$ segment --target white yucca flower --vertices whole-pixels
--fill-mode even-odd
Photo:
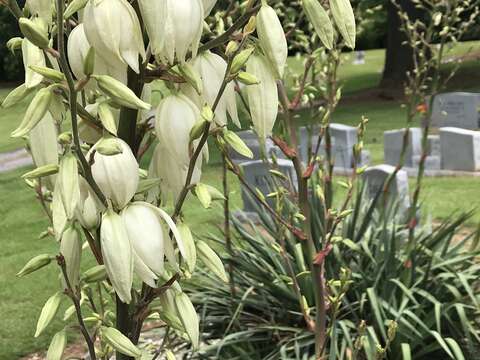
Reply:
[[[115,155],[107,156],[95,151],[96,147],[99,143],[94,145],[87,155],[87,160],[93,156],[92,174],[97,184],[107,199],[110,199],[117,209],[122,209],[132,199],[136,192],[139,180],[139,167],[135,157],[127,143],[120,139],[115,139],[122,148],[122,153]]]
[[[247,62],[247,72],[255,76],[258,80],[260,84],[251,85],[247,86],[247,95],[254,129],[258,135],[260,139],[264,141],[266,137],[270,136],[278,114],[278,94],[276,80],[267,60],[264,56],[257,54],[253,54]]]
[[[170,64],[174,63],[176,57],[179,62],[183,63],[189,50],[192,52],[192,57],[196,57],[203,29],[203,22],[204,12],[202,0],[166,0],[167,6],[165,20],[165,31],[164,48],[161,54],[153,54],[160,55],[167,59]]]
[[[46,67],[45,57],[43,51],[25,38],[22,42],[22,53],[23,61],[25,72],[25,85],[28,89],[36,86],[40,84],[43,80],[43,76],[32,70],[30,66]]]
[[[133,202],[122,211],[122,216],[126,230],[134,251],[137,257],[135,266],[135,270],[142,280],[154,280],[155,277],[150,274],[150,271],[156,275],[163,275],[164,269],[165,243],[171,241],[168,235],[170,230],[172,231],[182,255],[186,253],[179,233],[175,224],[168,214],[163,210],[145,202]],[[150,270],[146,272],[145,266]]]
[[[145,60],[145,51],[141,29],[139,21],[135,11],[131,5],[125,0],[89,0],[84,10],[84,28],[86,36],[89,42],[95,49],[105,62],[110,63],[112,59],[119,60],[128,65],[137,73],[139,73],[139,55]]]
[[[202,80],[202,91],[200,96],[191,85],[186,85],[182,86],[182,90],[197,106],[201,110],[206,103],[212,108],[221,87],[225,74],[227,68],[227,64],[223,58],[209,51],[205,51],[190,62]],[[222,126],[227,124],[227,113],[236,126],[240,127],[238,116],[235,93],[233,82],[229,82],[219,102],[215,112],[215,122]]]
[[[50,164],[59,164],[59,154],[58,156],[59,147],[57,141],[58,133],[56,124],[52,116],[48,110],[43,119],[29,132],[29,146],[32,157],[36,167],[38,167]],[[49,175],[43,183],[51,190],[54,188],[56,175]]]
[[[149,168],[149,178],[161,180],[162,199],[166,202],[171,195],[175,201],[185,185],[188,169],[188,164],[178,164],[171,152],[169,152],[167,148],[161,144],[158,144],[155,149]],[[201,178],[203,158],[207,156],[208,151],[206,146],[203,155],[199,157],[195,165],[191,183],[199,183]],[[152,200],[159,195],[158,189],[152,189],[149,193],[149,199]]]
[[[204,12],[204,16],[207,17],[210,13],[215,5],[217,1],[218,0],[203,0]]]
[[[165,38],[165,29],[167,9],[167,5],[168,1],[164,0],[160,1],[156,0],[140,0],[138,1],[141,13],[150,42],[151,53],[155,55],[160,54],[164,46]]]
[[[71,32],[68,38],[67,47],[67,52],[69,61],[72,71],[77,79],[81,79],[85,78],[84,69],[84,62],[91,46],[85,34],[84,28],[84,24],[78,24]],[[121,61],[114,58],[109,59],[108,64],[96,51],[95,56],[95,66],[94,73],[100,75],[107,75],[111,76],[125,84],[127,83],[127,65]],[[88,86],[94,86],[94,82],[89,82]]]
[[[171,153],[178,164],[181,165],[188,164],[190,160],[190,153],[189,149],[190,137],[190,132],[195,123],[200,119],[200,111],[196,105],[183,94],[173,94],[162,99],[157,108],[155,123],[155,130],[161,144]]]
[[[131,299],[131,290],[133,281],[134,259],[134,252],[121,216],[115,213],[110,207],[102,217],[100,235],[102,255],[105,263],[105,268],[112,285],[120,299],[125,303],[130,303]]]
[[[96,229],[100,225],[101,215],[101,210],[103,207],[91,187],[83,177],[80,177],[79,180],[80,194],[80,198],[78,202],[76,207],[75,216],[82,226],[83,227],[89,230]]]

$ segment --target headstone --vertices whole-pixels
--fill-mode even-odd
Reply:
[[[330,132],[331,136],[335,139],[334,151],[333,151],[335,158],[335,166],[342,168],[352,168],[354,160],[353,148],[357,141],[357,128],[349,126],[343,124],[333,123],[330,126]]]
[[[361,50],[362,51],[356,51],[355,53],[355,57],[353,63],[355,65],[361,65],[365,64],[365,51]]]
[[[251,150],[253,154],[253,159],[248,158],[242,155],[231,149],[230,154],[233,161],[238,164],[254,160],[259,160],[266,156],[268,157],[272,151],[276,148],[271,139],[266,139],[264,148],[262,152],[261,145],[257,135],[253,130],[246,130],[237,132],[237,134]]]
[[[404,140],[405,129],[400,129],[398,130],[393,130],[384,132],[384,160],[386,164],[396,166],[399,164]],[[419,128],[411,128],[409,139],[405,156],[405,161],[404,165],[407,167],[413,167],[413,157],[421,154],[421,146],[422,130]]]
[[[357,142],[358,137],[357,132],[357,128],[343,124],[333,123],[330,126],[330,132],[332,140],[332,156],[334,159],[334,164],[336,168],[351,169],[353,166],[354,158],[353,151],[353,147]],[[309,139],[309,130],[305,127],[301,127],[299,133],[300,140],[301,157],[303,161],[307,161],[317,145],[319,140],[319,128],[315,127],[310,132],[310,142]],[[367,151],[362,152],[359,166],[367,165],[370,161],[370,153]],[[318,153],[321,157],[326,155],[325,142],[323,138]]]
[[[374,198],[378,192],[382,191],[385,183],[391,174],[395,172],[395,167],[387,164],[383,164],[381,165],[374,166],[365,170],[363,177],[366,184],[367,194],[370,198]],[[401,211],[406,211],[410,206],[408,178],[407,172],[404,170],[399,170],[389,187],[387,195],[388,197],[388,203],[392,204],[392,201],[398,201],[399,206]]]
[[[428,135],[428,155],[431,156],[436,156],[440,157],[441,151],[440,139],[440,135]]]
[[[480,171],[480,132],[451,127],[440,128],[441,150],[441,155],[442,169],[462,171]]]
[[[479,110],[480,104],[480,94],[475,93],[457,92],[447,93],[437,95],[434,100],[431,125],[435,127],[455,127],[473,130],[478,129],[480,126]]]
[[[245,162],[240,165],[243,170],[246,182],[254,188],[257,188],[265,197],[275,190],[275,184],[283,181],[282,185],[287,188],[291,188],[297,183],[296,178],[296,174],[292,162],[288,160],[279,159],[275,165],[271,163],[269,164],[261,160]],[[256,212],[257,206],[251,201],[255,201],[249,191],[244,187],[242,187],[242,198],[244,206],[243,210],[246,212]],[[289,179],[286,181],[274,176],[269,172],[272,169],[282,172]],[[275,206],[275,199],[271,198],[266,198],[266,199],[270,206]]]
[[[441,157],[437,155],[430,155],[428,156],[427,156],[424,162],[424,168],[427,170],[440,170],[441,168]],[[418,170],[420,162],[422,156],[421,155],[417,155],[413,157],[413,167]]]

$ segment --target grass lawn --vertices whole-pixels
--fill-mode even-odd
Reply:
[[[17,170],[0,176],[0,228],[2,247],[0,255],[0,312],[2,323],[0,330],[0,360],[15,359],[24,354],[46,347],[54,330],[62,326],[61,321],[57,321],[47,332],[37,339],[32,338],[40,309],[48,296],[58,290],[57,270],[52,266],[22,279],[17,279],[14,274],[35,254],[57,251],[57,246],[51,238],[37,239],[38,234],[46,229],[47,223],[33,194],[19,177],[26,170]],[[344,93],[348,96],[340,105],[333,118],[335,122],[356,125],[364,115],[370,119],[365,144],[372,154],[374,163],[380,163],[383,159],[383,134],[385,130],[403,127],[405,121],[400,103],[376,98],[356,100],[348,95],[357,94],[361,90],[375,87],[381,75],[384,54],[383,50],[366,51],[366,65],[352,65],[353,54],[345,54],[340,76],[344,83]],[[430,213],[434,218],[443,219],[458,209],[467,210],[480,204],[478,193],[480,178],[426,178],[422,198],[424,213]],[[186,220],[197,235],[206,234],[221,224],[223,217],[222,210],[219,204],[215,204],[210,211],[197,211],[196,199],[190,198],[185,207]],[[0,152],[12,150],[22,146],[22,140],[9,138],[9,134],[21,121],[26,102],[8,110],[0,109]],[[478,72],[478,64],[470,60],[465,66],[451,88],[478,89],[479,78],[470,75]],[[218,155],[212,150],[212,163],[205,167],[203,182],[221,188],[220,169],[218,163]],[[233,208],[241,206],[239,184],[230,176]],[[478,47],[478,43],[463,43],[452,52],[458,55],[464,53],[473,46]],[[292,72],[302,68],[301,59],[290,58]],[[480,212],[477,211],[471,225],[480,221]],[[0,89],[0,98],[4,98],[10,89]],[[305,118],[301,116],[299,122],[304,122]]]

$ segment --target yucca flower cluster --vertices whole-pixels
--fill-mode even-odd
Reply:
[[[75,0],[71,1],[29,0],[18,21],[24,37],[8,41],[12,50],[21,49],[25,67],[25,83],[13,90],[1,105],[6,108],[13,106],[29,94],[34,94],[23,119],[11,136],[26,138],[36,168],[23,176],[28,184],[37,190],[51,217],[52,225],[50,232],[59,243],[58,262],[62,269],[62,288],[77,305],[84,300],[84,290],[89,284],[102,282],[121,303],[139,307],[139,297],[157,292],[161,306],[160,317],[174,329],[189,338],[195,348],[199,345],[199,328],[197,314],[187,295],[182,291],[180,280],[194,272],[197,258],[224,281],[229,281],[219,257],[206,243],[195,240],[181,213],[181,206],[190,189],[204,206],[209,207],[211,201],[223,198],[218,190],[202,183],[202,165],[208,161],[207,136],[214,134],[219,146],[229,145],[246,155],[252,154],[239,138],[227,130],[227,126],[240,127],[236,93],[244,86],[253,128],[263,142],[271,135],[278,113],[279,103],[277,84],[286,74],[288,48],[285,33],[275,10],[264,0],[254,8],[256,1],[249,1],[244,4],[251,15],[238,28],[234,37],[225,39],[217,48],[201,47],[205,19],[216,5],[216,0]],[[141,355],[132,336],[116,330],[108,318],[96,314],[96,333],[101,335],[103,346],[97,351],[108,351],[109,347],[128,356],[137,357]],[[315,1],[305,2],[307,14],[327,49],[334,45],[331,21],[321,24],[326,11]],[[38,322],[36,337],[53,320],[62,296],[60,291],[47,301]],[[63,330],[53,338],[49,359],[60,359],[67,340]],[[32,259],[19,274],[25,275],[50,263],[54,257],[46,254]],[[90,247],[99,265],[81,274],[82,249]],[[153,156],[146,170],[140,168],[141,147],[146,144],[154,144]],[[126,116],[134,112],[133,143],[125,133]],[[150,74],[158,79],[139,88],[130,79],[143,79]],[[152,106],[152,90],[157,86],[162,87],[161,98],[157,106]],[[342,33],[352,41],[348,28],[342,28]],[[166,211],[172,203],[176,205],[173,214]],[[158,289],[168,283],[166,291]]]

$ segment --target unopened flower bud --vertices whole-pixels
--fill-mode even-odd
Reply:
[[[95,67],[95,55],[96,53],[94,48],[90,47],[84,60],[83,69],[84,74],[88,77],[89,76],[90,76],[94,73]]]
[[[27,109],[23,119],[19,127],[11,133],[11,137],[21,137],[29,133],[42,119],[48,110],[53,97],[51,90],[48,88],[43,88],[39,90],[29,105]]]
[[[240,82],[246,85],[254,85],[259,84],[259,80],[253,75],[247,72],[239,72],[237,78]]]
[[[77,12],[85,7],[88,1],[89,0],[74,0],[70,2],[65,10],[64,15],[64,19],[68,19]]]
[[[41,335],[41,334],[45,329],[52,321],[56,314],[60,306],[61,300],[63,296],[61,292],[58,292],[52,296],[47,300],[42,309],[39,318],[37,322],[36,331],[34,337],[36,338]]]
[[[233,75],[234,74],[240,71],[245,65],[253,53],[255,49],[253,46],[242,51],[233,59],[230,71]]]
[[[25,84],[22,84],[11,91],[3,101],[1,105],[4,108],[8,108],[13,106],[24,100],[34,89],[32,88],[27,88]]]
[[[225,271],[224,265],[221,260],[218,256],[206,243],[202,241],[198,241],[196,245],[197,249],[197,253],[199,258],[205,265],[207,269],[211,271],[223,281],[228,283],[228,277]]]
[[[7,47],[13,54],[15,50],[21,49],[23,39],[20,37],[16,37],[9,39],[6,44]]]
[[[42,50],[27,39],[23,39],[22,44],[22,54],[25,72],[25,85],[27,88],[31,88],[35,87],[41,83],[43,79],[43,76],[33,71],[30,67],[31,65],[42,66],[44,67],[46,65],[45,56]]]
[[[32,44],[42,49],[47,48],[49,44],[49,40],[46,32],[43,26],[38,23],[24,17],[19,18],[19,26],[22,33]]]
[[[34,272],[50,264],[53,258],[51,255],[47,254],[42,254],[35,257],[28,261],[26,265],[18,272],[16,276],[21,277],[22,277],[29,274]]]
[[[327,12],[322,6],[318,0],[303,0],[302,2],[303,8],[307,17],[312,24],[314,29],[323,45],[329,50],[333,48],[334,40],[334,29]]]
[[[195,350],[199,345],[199,320],[195,308],[187,295],[183,291],[175,296],[174,301],[177,314],[181,321],[185,331],[190,339],[193,347]]]
[[[268,5],[264,4],[258,13],[257,18],[257,33],[262,47],[267,57],[273,66],[277,77],[282,79],[288,55],[288,45],[282,25],[274,9]]]
[[[238,153],[248,158],[252,159],[253,157],[253,153],[247,146],[241,138],[234,132],[229,130],[225,130],[223,134],[225,141]]]
[[[136,358],[140,358],[142,356],[142,352],[129,340],[129,338],[124,335],[118,330],[112,327],[102,327],[101,330],[102,337],[112,348],[121,353],[130,357]]]
[[[46,356],[46,360],[61,360],[64,351],[67,343],[67,337],[66,330],[64,329],[54,335],[52,339]]]
[[[136,96],[134,92],[121,82],[107,75],[96,75],[92,76],[96,81],[99,87],[102,91],[114,101],[118,104],[132,109],[142,109],[149,110],[151,107],[151,105],[144,102]]]
[[[72,219],[74,215],[80,196],[79,179],[78,166],[76,157],[71,153],[67,153],[60,162],[59,177],[62,202],[68,219]]]
[[[65,80],[65,78],[64,74],[57,70],[45,67],[33,65],[32,64],[29,68],[46,78],[55,82],[60,82]]]
[[[23,180],[24,179],[35,179],[44,177],[58,173],[59,169],[59,168],[58,164],[48,164],[39,167],[22,175]]]
[[[256,18],[255,16],[251,16],[249,20],[245,27],[244,28],[244,35],[248,35],[254,32],[256,28]]]
[[[61,239],[60,248],[60,252],[63,256],[65,260],[66,274],[72,288],[75,290],[79,283],[79,278],[80,266],[82,250],[81,238],[78,229],[75,228],[75,226],[70,226],[64,231]],[[64,280],[64,287],[67,287]]]
[[[226,48],[225,54],[227,57],[231,57],[237,50],[238,49],[238,45],[236,41],[231,40],[227,45]]]

